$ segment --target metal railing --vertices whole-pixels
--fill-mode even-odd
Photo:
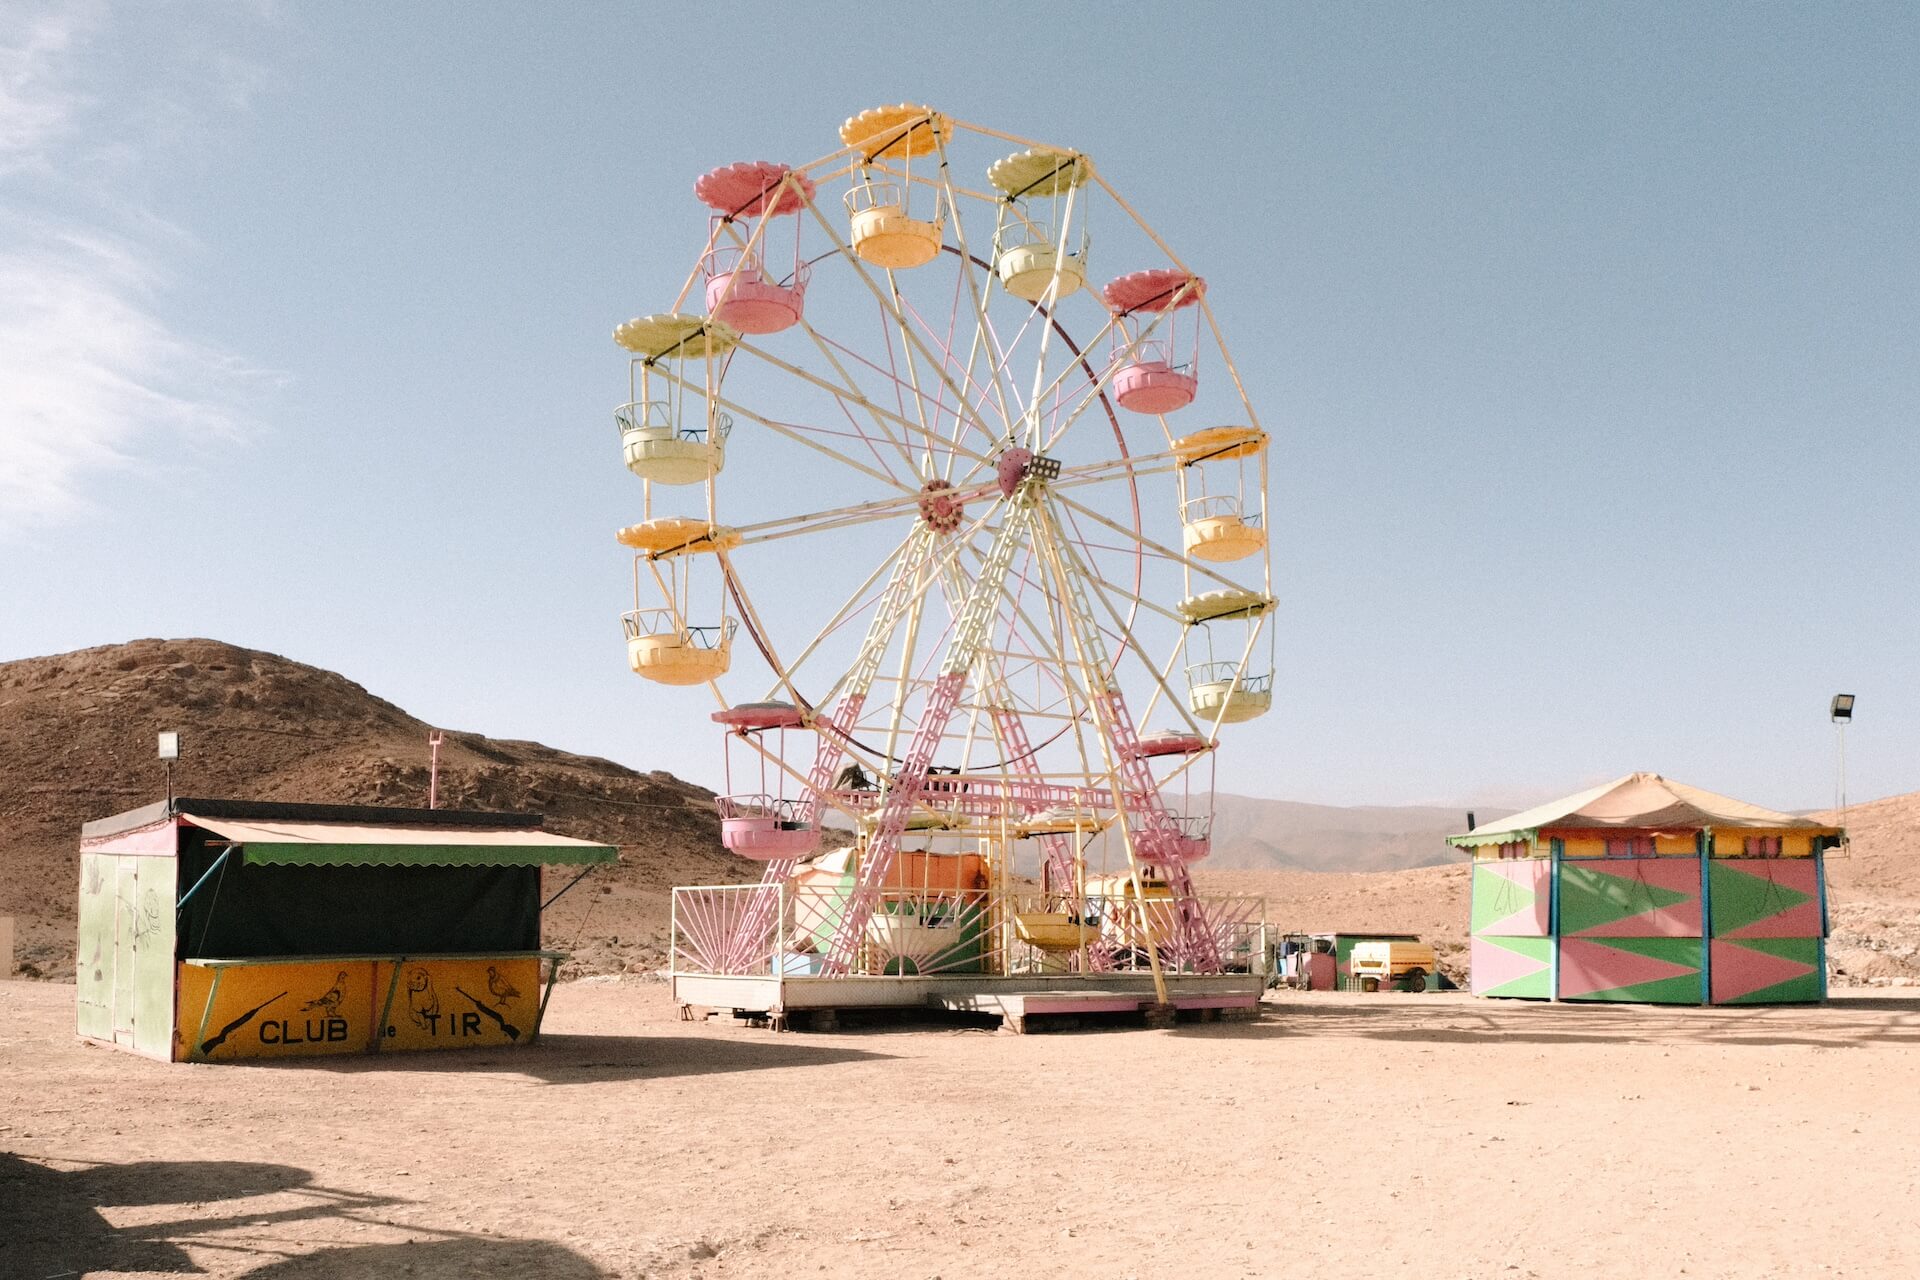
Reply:
[[[848,968],[849,977],[1148,973],[1151,945],[1165,974],[1264,973],[1264,899],[1238,895],[1136,898],[1128,895],[1000,895],[989,890],[885,889],[876,894]],[[672,892],[671,971],[675,974],[723,976],[818,976],[840,920],[853,905],[854,888],[850,880],[828,885],[738,885],[677,887]],[[765,910],[765,894],[773,895],[774,909]]]
[[[716,625],[681,625],[671,610],[653,608],[628,611],[621,615],[626,639],[632,640],[644,637],[677,636],[682,647],[712,650],[727,647],[737,629],[738,621],[730,618]]]
[[[776,797],[762,793],[744,793],[716,797],[715,802],[719,817],[724,819],[770,818],[797,826],[802,825],[805,802],[799,799]]]
[[[1235,691],[1256,694],[1270,691],[1273,678],[1273,672],[1261,674],[1241,674],[1239,666],[1230,662],[1215,661],[1189,665],[1185,670],[1190,688],[1212,684],[1232,684]]]
[[[704,272],[709,279],[730,275],[740,275],[743,282],[761,284],[783,289],[803,294],[810,279],[811,269],[809,263],[799,262],[790,277],[776,280],[767,270],[763,259],[736,246],[714,248],[703,260]]]
[[[1203,519],[1232,518],[1250,526],[1258,526],[1261,519],[1259,512],[1248,514],[1239,498],[1232,495],[1208,495],[1190,498],[1183,503],[1181,515],[1182,521],[1190,524]]]
[[[616,425],[624,443],[631,435],[644,443],[670,440],[703,443],[708,440],[710,432],[716,441],[723,441],[729,436],[733,423],[730,414],[720,410],[711,410],[710,421],[681,426],[676,424],[673,406],[664,401],[635,401],[619,406],[614,413]]]

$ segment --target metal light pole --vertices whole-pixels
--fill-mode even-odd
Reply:
[[[1855,699],[1853,694],[1836,694],[1830,703],[1830,719],[1836,727],[1837,755],[1836,798],[1835,808],[1838,812],[1843,854],[1849,841],[1846,831],[1847,790],[1846,785],[1845,731],[1852,718]]]

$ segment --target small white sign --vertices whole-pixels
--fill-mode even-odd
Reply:
[[[158,733],[158,758],[164,760],[170,760],[179,758],[179,733],[174,731]]]

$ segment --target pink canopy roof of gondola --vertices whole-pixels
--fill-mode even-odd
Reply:
[[[1123,275],[1105,285],[1103,296],[1109,307],[1121,315],[1137,312],[1156,312],[1187,307],[1198,302],[1206,287],[1203,279],[1184,271],[1156,267]],[[1181,294],[1181,287],[1190,281],[1195,286]]]
[[[802,714],[794,705],[784,702],[762,702],[742,704],[711,713],[713,722],[744,730],[803,727],[804,722]]]
[[[702,175],[694,184],[695,195],[705,204],[730,217],[751,217],[763,214],[784,215],[800,209],[803,199],[811,200],[816,186],[804,173],[795,175],[793,184],[782,190],[770,209],[768,196],[793,170],[787,165],[763,160],[726,165]]]

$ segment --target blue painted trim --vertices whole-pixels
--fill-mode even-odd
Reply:
[[[1701,903],[1702,933],[1701,972],[1702,1006],[1711,1005],[1712,944],[1715,933],[1713,922],[1713,908],[1711,888],[1711,866],[1715,851],[1716,842],[1712,828],[1703,828],[1698,837],[1698,852],[1701,862]]]
[[[1827,960],[1827,938],[1830,931],[1828,912],[1828,899],[1824,866],[1824,850],[1817,849],[1814,855],[1816,881],[1821,919],[1821,935],[1818,941],[1818,970],[1820,978],[1820,998],[1823,1003],[1829,998],[1829,974]]]
[[[176,904],[176,912],[181,911],[214,874],[222,868],[236,846],[231,845],[221,851],[219,856]]]
[[[1814,853],[1814,863],[1816,871],[1816,886],[1820,908],[1821,926],[1821,936],[1823,940],[1830,932],[1830,922],[1828,912],[1828,900],[1824,866],[1824,850]]]
[[[1559,871],[1564,858],[1562,842],[1551,838],[1549,847],[1550,857],[1549,916],[1548,926],[1550,973],[1550,1000],[1560,1001],[1560,954],[1561,950],[1560,927],[1560,880]]]

